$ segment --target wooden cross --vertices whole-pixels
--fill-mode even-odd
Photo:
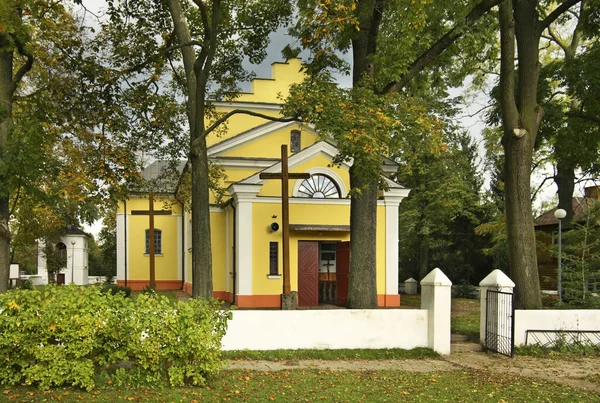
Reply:
[[[283,263],[283,294],[290,294],[291,292],[289,260],[289,207],[288,180],[293,179],[306,179],[310,178],[310,174],[306,173],[288,173],[288,160],[287,145],[283,144],[281,147],[281,173],[262,173],[259,175],[260,179],[278,179],[282,181],[282,241]]]
[[[154,219],[155,215],[170,215],[173,213],[169,210],[154,211],[154,196],[152,192],[149,193],[149,211],[143,211],[137,210],[131,211],[132,215],[149,215],[149,285],[151,289],[156,289],[155,271],[155,251],[154,234],[155,236]]]

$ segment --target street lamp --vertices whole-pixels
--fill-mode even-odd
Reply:
[[[74,283],[74,247],[76,243],[75,241],[71,241],[72,249],[72,283]]]
[[[561,262],[562,258],[562,219],[566,217],[567,213],[564,209],[555,209],[554,215],[558,220],[559,225],[558,238],[558,262],[557,281],[557,285],[558,301],[562,303],[562,286],[561,282],[562,272]]]

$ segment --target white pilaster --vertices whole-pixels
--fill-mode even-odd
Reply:
[[[386,295],[398,294],[398,211],[399,205],[403,198],[407,196],[410,191],[409,189],[391,189],[384,193],[385,212],[386,254]]]
[[[184,282],[190,282],[189,274],[190,258],[190,253],[189,253],[191,246],[191,226],[190,215],[188,211],[184,211],[183,220],[185,224],[184,237],[184,250],[185,254],[184,263]]]
[[[182,270],[184,267],[183,250],[184,240],[182,236],[183,222],[183,214],[177,216],[177,237],[176,235],[177,243],[177,273],[178,271],[177,278],[178,280],[182,280]]]
[[[236,291],[238,295],[252,295],[252,266],[253,246],[252,242],[253,214],[253,203],[262,185],[233,185],[229,187],[229,193],[233,196],[236,207],[236,232],[235,236],[236,240],[235,261],[237,269],[236,274]]]
[[[225,208],[225,265],[226,263],[225,272],[225,281],[226,287],[225,291],[228,292],[230,291],[230,285],[232,269],[231,264],[231,254],[230,231],[230,212],[229,208]]]
[[[437,267],[429,273],[421,282],[421,309],[426,309],[428,318],[428,346],[440,354],[450,354],[451,350],[451,287],[452,283],[444,273]]]
[[[126,213],[118,213],[116,217],[116,226],[117,248],[116,252],[117,268],[117,280],[125,280],[125,266],[126,250],[125,246],[127,235],[125,231],[126,225]]]

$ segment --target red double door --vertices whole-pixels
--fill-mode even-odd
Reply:
[[[319,242],[315,241],[299,241],[298,246],[298,305],[301,307],[314,307],[319,305],[319,266],[320,262],[319,249]],[[336,305],[345,306],[347,297],[348,283],[349,253],[349,242],[338,242],[336,250]]]

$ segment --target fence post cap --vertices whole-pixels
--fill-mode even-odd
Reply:
[[[405,283],[415,283],[417,282],[414,278],[410,278],[406,280],[405,279]]]
[[[451,286],[452,282],[449,279],[439,268],[435,268],[421,280],[421,285],[447,286]]]
[[[510,287],[514,288],[515,284],[510,278],[499,269],[495,269],[479,283],[479,287],[493,287],[497,286],[502,287]]]

